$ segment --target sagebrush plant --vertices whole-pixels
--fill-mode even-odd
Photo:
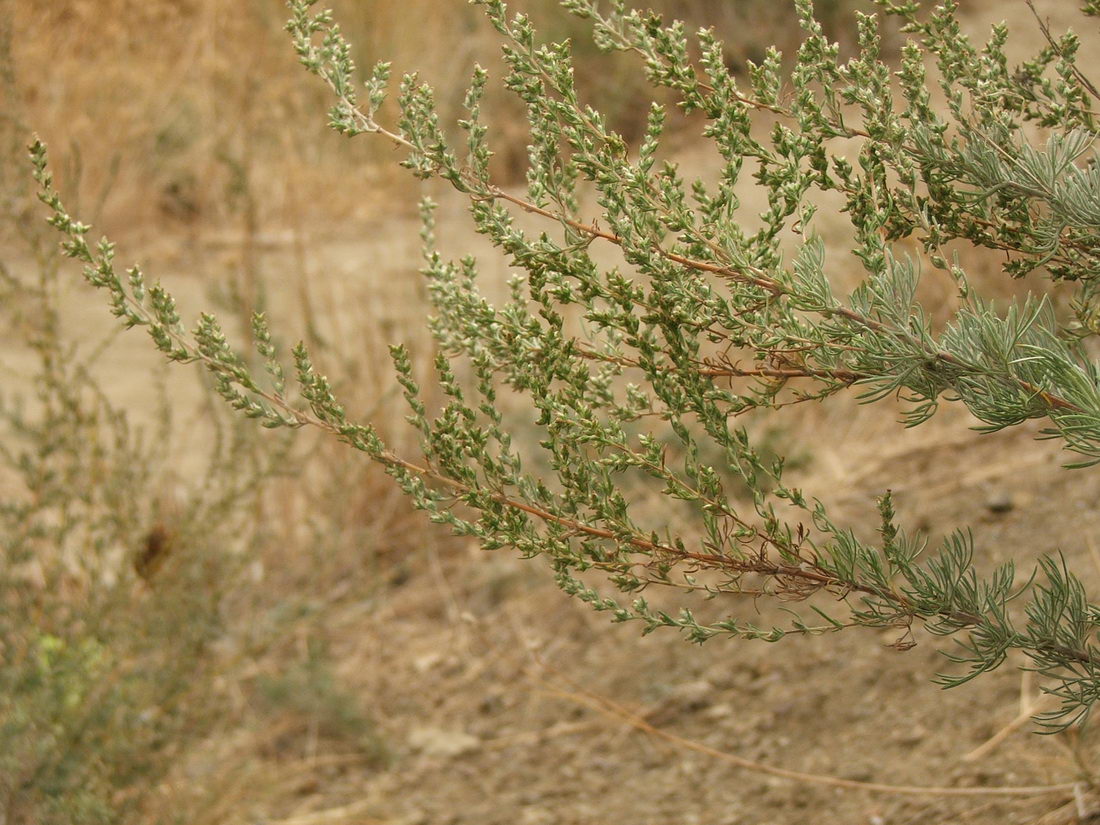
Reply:
[[[5,254],[0,259],[0,665],[0,822],[7,824],[219,822],[251,797],[276,806],[287,788],[285,759],[312,730],[311,749],[358,754],[366,766],[381,766],[390,752],[370,716],[329,666],[327,648],[314,640],[334,614],[331,590],[326,601],[287,598],[339,576],[343,585],[364,581],[347,571],[347,548],[328,543],[329,570],[280,551],[292,502],[273,500],[273,483],[290,474],[313,481],[308,467],[322,464],[333,479],[343,468],[327,454],[289,454],[303,442],[292,433],[265,433],[233,415],[208,388],[209,374],[182,375],[166,364],[135,363],[120,351],[117,328],[93,339],[87,319],[71,311],[93,289],[68,281],[52,230],[35,219],[36,202],[25,171],[26,110],[12,47],[11,15],[0,15],[0,236]],[[312,516],[341,524],[347,502],[317,483]],[[145,417],[118,402],[120,365],[127,381],[153,395]],[[66,180],[76,190],[89,183],[74,149]],[[93,215],[115,191],[106,187],[91,202]],[[310,639],[306,662],[298,644]]]
[[[15,89],[9,29],[0,25],[0,93],[8,104],[0,128],[0,232],[7,254],[0,264],[0,326],[5,332],[0,391],[0,821],[7,823],[126,822],[152,821],[165,794],[162,782],[229,713],[211,708],[216,682],[225,676],[226,657],[216,649],[231,626],[233,599],[239,597],[252,527],[250,508],[267,480],[283,470],[286,444],[273,451],[271,441],[261,446],[255,429],[227,419],[222,409],[208,404],[211,459],[201,477],[183,481],[176,473],[178,402],[168,397],[162,370],[148,374],[146,384],[158,388],[157,426],[138,426],[112,399],[96,368],[113,352],[114,334],[103,341],[76,340],[62,311],[68,287],[52,233],[32,219],[34,200],[25,182],[22,159],[23,127]]]
[[[507,87],[525,105],[531,130],[526,192],[505,189],[490,178],[488,133],[479,108],[489,77],[476,67],[465,99],[461,150],[438,118],[432,90],[409,74],[398,85],[396,122],[382,122],[390,67],[376,64],[361,93],[351,48],[329,12],[313,13],[311,0],[291,0],[290,34],[302,63],[336,93],[330,124],[348,137],[373,133],[406,150],[403,165],[420,179],[440,178],[468,197],[473,223],[519,271],[507,302],[495,307],[479,293],[475,259],[448,260],[434,247],[432,202],[423,203],[425,272],[435,313],[429,324],[438,344],[436,401],[425,401],[404,347],[391,350],[424,456],[414,459],[391,452],[372,426],[345,409],[303,344],[294,348],[287,368],[263,314],[253,317],[253,338],[263,369],[235,350],[212,315],[185,329],[170,293],[135,267],[119,272],[110,241],[88,242],[89,226],[70,216],[54,188],[42,143],[32,146],[35,174],[66,254],[79,261],[125,325],[144,328],[169,360],[205,364],[228,404],[266,427],[320,427],[380,464],[428,516],[490,549],[507,548],[548,561],[560,588],[619,621],[677,629],[695,643],[721,636],[768,640],[862,626],[926,630],[958,641],[948,655],[963,668],[937,678],[954,686],[1003,664],[1010,651],[1023,651],[1062,702],[1045,720],[1052,730],[1086,718],[1100,693],[1100,611],[1060,557],[1046,557],[1022,584],[1010,562],[979,576],[970,533],[955,531],[934,548],[897,524],[888,492],[879,500],[880,538],[870,544],[833,519],[823,504],[784,481],[782,460],[765,460],[742,424],[744,415],[854,392],[865,404],[896,396],[906,404],[905,425],[919,425],[946,403],[961,403],[992,431],[1040,418],[1084,468],[1100,462],[1100,367],[1087,353],[1100,327],[1100,169],[1094,162],[1096,89],[1077,64],[1078,38],[1055,34],[1033,59],[1010,66],[1002,24],[980,48],[961,33],[955,0],[927,9],[915,0],[877,0],[881,14],[899,19],[907,36],[896,69],[880,58],[880,18],[859,14],[859,54],[844,62],[817,22],[810,0],[793,0],[804,35],[788,73],[774,48],[738,80],[714,34],[629,8],[625,1],[563,0],[563,8],[590,24],[597,47],[634,53],[650,85],[673,92],[683,113],[698,113],[721,160],[717,183],[683,180],[675,164],[659,160],[667,109],[655,102],[639,144],[633,147],[577,95],[568,42],[541,43],[526,16],[510,16],[501,0],[476,0],[503,41]],[[1043,294],[1000,308],[972,292],[962,248],[1002,251],[1009,277],[1039,270],[1073,289],[1072,318],[1060,318]],[[784,627],[697,618],[691,599],[742,595],[781,599],[792,618]],[[922,273],[901,242],[923,246],[931,266],[954,279],[961,307],[941,329],[914,297]],[[849,255],[828,254],[814,227],[814,191],[840,194],[854,239]],[[501,393],[523,397],[542,435],[537,445],[513,440]],[[639,482],[659,489],[676,520],[660,523],[631,493]],[[737,191],[749,177],[769,192],[766,212],[744,216]],[[653,608],[643,592],[660,584],[685,594],[679,611]],[[860,267],[862,282],[848,296],[835,293],[830,273]],[[597,264],[594,245],[618,247],[619,266]],[[519,227],[518,211],[544,220],[537,234]],[[1091,1],[1081,17],[1100,15]],[[784,252],[793,231],[798,250]]]
[[[30,374],[20,377],[4,362],[0,412],[0,821],[15,823],[150,821],[165,794],[161,783],[231,712],[211,701],[232,664],[218,647],[233,628],[233,600],[242,598],[255,528],[253,506],[268,480],[286,470],[286,443],[261,442],[254,429],[226,419],[215,406],[205,418],[211,455],[201,476],[185,480],[176,474],[178,402],[169,399],[164,382],[151,373],[146,382],[160,391],[156,427],[135,426],[96,376],[96,364],[112,351],[110,338],[93,346],[70,338],[61,310],[65,290],[57,249],[26,219],[27,205],[11,187],[0,217],[0,233],[19,231],[28,258],[0,265],[0,323],[6,331],[4,359],[22,353]],[[4,154],[1,166],[17,157]]]
[[[0,476],[4,490],[0,510],[0,606],[0,813],[9,822],[114,822],[135,818],[189,744],[202,738],[219,719],[200,698],[218,676],[220,659],[210,648],[226,631],[225,600],[240,577],[244,557],[232,547],[263,479],[271,477],[270,456],[249,447],[255,440],[245,431],[215,441],[236,458],[215,459],[201,485],[173,490],[170,455],[171,405],[164,404],[164,432],[142,433],[111,402],[93,376],[91,361],[104,350],[81,352],[65,339],[60,321],[57,259],[45,256],[33,280],[5,269],[0,287],[9,352],[21,341],[36,358],[32,394],[7,388],[0,399]]]
[[[328,668],[327,650],[313,644],[303,665],[295,642],[315,635],[333,611],[326,602],[303,606],[285,597],[285,580],[304,573],[276,555],[270,483],[308,463],[289,453],[291,439],[259,431],[247,421],[233,420],[216,397],[207,397],[198,415],[187,415],[177,391],[169,394],[163,368],[137,378],[156,391],[155,424],[138,424],[111,398],[117,387],[96,369],[118,353],[115,334],[95,343],[72,331],[64,310],[84,285],[65,284],[58,250],[40,226],[25,220],[29,206],[12,186],[0,215],[0,231],[27,253],[0,264],[0,325],[6,332],[0,401],[0,821],[7,823],[214,822],[219,808],[242,804],[241,780],[266,792],[268,803],[279,795],[264,783],[279,770],[263,760],[264,747],[288,750],[307,728],[325,737],[320,747],[361,754],[366,765],[379,766],[389,755],[371,719]],[[217,752],[230,728],[262,754],[242,768],[239,753],[223,778],[193,782],[193,772],[220,769],[227,757]],[[208,442],[209,454],[201,466],[181,469],[183,419]],[[0,175],[21,158],[21,151],[0,156]],[[246,713],[232,699],[242,695],[253,700]],[[343,513],[334,506],[325,514],[331,526]],[[318,570],[312,565],[308,583],[317,584]],[[278,572],[257,576],[264,563]],[[272,729],[291,742],[272,741]]]

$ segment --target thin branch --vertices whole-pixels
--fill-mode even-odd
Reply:
[[[1034,0],[1025,0],[1041,31],[1051,48],[1059,57],[1063,57],[1062,50],[1054,39],[1050,30],[1048,21],[1041,17],[1034,4]],[[1071,70],[1080,84],[1096,99],[1100,100],[1100,92],[1097,88],[1080,70],[1074,63]]]

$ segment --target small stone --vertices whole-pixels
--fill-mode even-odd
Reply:
[[[988,511],[995,514],[1002,514],[1012,511],[1015,507],[1015,503],[1012,497],[1009,493],[1002,491],[997,491],[988,496],[985,502],[985,506]]]
[[[699,710],[708,706],[711,698],[715,692],[715,687],[705,680],[700,680],[679,684],[671,692],[669,698],[685,711]]]
[[[423,674],[433,669],[441,663],[444,657],[439,651],[432,651],[415,657],[412,662],[414,669],[419,673]]]
[[[927,737],[928,731],[923,727],[918,725],[911,728],[898,731],[891,737],[894,742],[905,747],[912,747],[922,742]]]
[[[482,743],[477,737],[460,730],[449,730],[432,727],[420,727],[412,729],[407,740],[411,748],[430,756],[447,757],[455,757],[465,755],[478,750]]]
[[[541,808],[526,808],[521,812],[519,820],[522,825],[549,825],[555,821],[554,815],[548,810]]]
[[[719,720],[729,718],[734,715],[734,707],[729,703],[719,703],[708,708],[704,713],[705,718],[715,720]]]

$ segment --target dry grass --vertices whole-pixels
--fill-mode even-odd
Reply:
[[[324,90],[301,72],[282,29],[286,10],[277,0],[63,0],[42,4],[4,0],[6,25],[11,26],[15,74],[12,101],[21,119],[50,143],[72,201],[116,238],[137,229],[185,234],[196,226],[262,227],[269,232],[299,224],[304,218],[318,222],[355,221],[391,213],[392,171],[390,150],[373,143],[344,141],[327,132],[321,114],[329,104]],[[464,84],[475,60],[499,70],[498,46],[480,12],[463,2],[430,0],[334,0],[332,4],[366,66],[380,59],[393,60],[396,72],[415,71],[436,87],[445,122],[456,115]],[[527,0],[512,5],[531,13],[548,38],[574,37],[580,83],[626,135],[637,135],[644,121],[644,85],[631,60],[597,58],[581,24],[562,14],[550,0]],[[713,25],[727,37],[734,69],[760,55],[760,44],[774,39],[793,49],[797,30],[782,4],[760,2],[714,5],[696,0],[663,0],[655,6],[695,24]],[[502,176],[517,175],[523,160],[524,116],[503,94],[496,94],[491,105],[497,109]],[[850,41],[850,27],[839,22],[852,2],[823,5],[841,39]]]

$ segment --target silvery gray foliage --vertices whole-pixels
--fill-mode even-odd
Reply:
[[[927,10],[914,1],[877,0],[883,14],[900,18],[907,37],[897,68],[882,61],[877,16],[859,15],[859,54],[843,62],[815,19],[810,0],[793,0],[805,35],[793,63],[772,49],[744,81],[730,74],[717,36],[628,8],[624,0],[562,0],[566,10],[589,21],[598,47],[633,53],[652,85],[669,90],[685,113],[698,112],[722,160],[716,184],[684,180],[675,164],[658,160],[667,111],[654,102],[641,145],[632,149],[577,92],[568,43],[541,43],[525,16],[510,16],[501,0],[477,0],[503,41],[507,88],[525,104],[531,132],[525,194],[494,184],[481,105],[488,74],[475,67],[465,101],[464,146],[457,145],[437,116],[432,89],[410,74],[399,81],[394,122],[382,116],[391,81],[388,63],[377,64],[361,87],[350,47],[329,12],[313,13],[313,0],[291,0],[290,34],[303,65],[333,88],[332,127],[345,135],[374,134],[401,147],[415,177],[443,179],[468,197],[473,223],[521,273],[506,304],[494,306],[478,290],[476,260],[448,261],[434,244],[431,202],[423,204],[425,272],[433,304],[440,406],[425,402],[405,348],[391,350],[424,456],[414,461],[391,453],[372,427],[345,411],[303,345],[294,348],[289,378],[262,314],[254,317],[255,346],[267,370],[259,376],[230,345],[213,316],[184,329],[169,293],[134,268],[118,274],[111,243],[89,244],[88,227],[69,217],[53,187],[41,143],[31,147],[42,195],[66,247],[126,325],[144,327],[168,359],[205,363],[227,402],[267,427],[322,427],[381,464],[429,517],[491,549],[508,547],[549,561],[560,588],[619,621],[677,629],[698,643],[719,635],[768,640],[859,626],[899,628],[905,640],[915,624],[959,642],[949,655],[963,667],[938,679],[953,686],[996,667],[1015,649],[1056,682],[1062,706],[1045,720],[1054,729],[1087,717],[1100,689],[1099,611],[1060,558],[1045,558],[1022,587],[1011,562],[979,577],[970,534],[956,531],[935,548],[897,526],[888,493],[880,499],[880,539],[869,545],[783,478],[783,462],[765,459],[740,422],[743,414],[855,392],[867,404],[893,395],[906,402],[905,424],[918,425],[945,403],[962,403],[992,431],[1037,418],[1086,466],[1100,461],[1100,371],[1085,346],[1100,330],[1100,174],[1095,163],[1094,87],[1077,65],[1078,38],[1055,35],[1033,60],[1011,67],[1003,53],[1009,31],[998,25],[982,47],[960,33],[954,0]],[[1042,294],[1001,310],[972,292],[963,263],[943,250],[955,240],[1003,252],[1009,277],[1039,269],[1075,289],[1073,323],[1063,324]],[[835,294],[830,273],[853,260],[827,249],[814,231],[813,191],[840,193],[851,223],[862,282],[849,296]],[[896,250],[902,238],[921,245],[933,265],[954,277],[963,307],[938,331],[916,299],[919,266]],[[787,626],[763,627],[730,618],[704,621],[688,606],[693,599],[747,594],[783,599],[792,618]],[[538,449],[514,439],[497,393],[524,396],[541,434]],[[641,481],[677,503],[675,523],[657,526],[629,494]],[[769,193],[755,231],[744,229],[737,185],[749,175]],[[684,592],[683,607],[674,613],[651,606],[643,592],[658,584]],[[617,246],[624,265],[602,268],[589,253],[594,243]],[[598,221],[578,208],[580,188],[597,196]],[[519,228],[520,210],[545,220],[538,235]],[[797,254],[784,257],[780,241],[793,231],[801,239]],[[765,140],[752,125],[762,116],[774,124]],[[932,105],[931,82],[938,84],[947,106]],[[1027,123],[1046,132],[1046,142],[1033,143]],[[456,361],[473,379],[457,378]],[[1013,598],[1027,607],[1010,615]]]

